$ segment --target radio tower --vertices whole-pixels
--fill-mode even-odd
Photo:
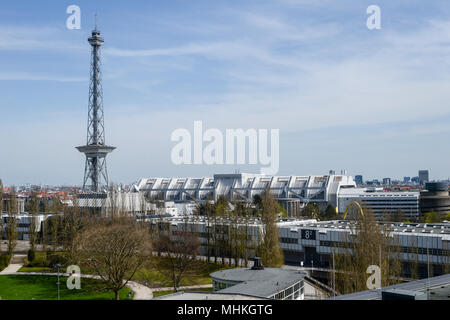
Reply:
[[[105,144],[104,120],[103,97],[101,80],[101,72],[100,49],[104,41],[96,27],[92,32],[92,36],[88,40],[92,48],[92,56],[90,80],[88,113],[87,136],[87,143],[83,146],[76,147],[80,152],[84,153],[86,157],[84,178],[83,183],[83,192],[90,192],[97,193],[107,189],[108,183],[108,178],[106,162],[106,155],[116,148]]]

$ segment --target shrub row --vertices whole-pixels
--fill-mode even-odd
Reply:
[[[0,255],[0,271],[4,270],[9,264],[11,260],[11,256],[9,255]]]
[[[49,251],[45,252],[36,252],[30,253],[30,251],[27,258],[25,261],[25,266],[28,267],[52,267],[57,264],[59,264],[64,265],[65,261],[64,254],[60,252],[52,252]],[[33,258],[32,260],[29,258]]]

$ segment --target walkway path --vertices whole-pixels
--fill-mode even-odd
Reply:
[[[11,264],[0,273],[0,275],[39,275],[54,276],[58,276],[58,273],[29,272],[17,272],[24,264],[24,260],[27,255],[14,255],[11,260]],[[173,287],[155,288],[150,288],[134,281],[128,281],[127,286],[134,292],[134,296],[133,300],[149,300],[153,298],[153,291],[168,291],[173,290]],[[205,285],[189,286],[180,287],[179,290],[184,290],[206,288],[211,288],[213,284],[209,284]],[[100,279],[100,277],[95,275],[81,275],[82,278]],[[59,273],[60,276],[70,276],[70,274],[64,273]]]
[[[23,266],[26,255],[14,255],[11,260],[11,262],[8,267],[6,267],[2,272],[1,270],[0,275],[15,273],[16,272]]]
[[[26,255],[21,255],[15,254],[11,260],[11,264],[0,273],[0,275],[39,275],[58,276],[58,273],[51,273],[29,272],[18,272],[19,269],[23,267]],[[152,290],[145,286],[133,281],[128,281],[127,285],[134,293],[134,300],[148,300],[153,298]],[[90,275],[81,275],[82,278],[87,278],[100,279],[100,276]],[[59,276],[71,276],[68,274],[64,273],[60,273]]]

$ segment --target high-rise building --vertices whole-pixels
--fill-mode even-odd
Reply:
[[[83,191],[97,193],[106,190],[108,183],[108,178],[106,162],[106,155],[116,148],[105,144],[104,120],[103,99],[100,54],[100,49],[105,40],[100,36],[100,32],[96,28],[92,31],[92,35],[88,40],[92,48],[91,77],[90,81],[88,115],[87,140],[87,145],[75,147],[86,156],[85,169],[83,184]]]
[[[390,184],[391,186],[391,178],[383,178],[383,185],[389,186]]]
[[[427,170],[419,170],[419,184],[421,185],[425,185],[425,183],[429,182],[429,171]]]
[[[403,180],[404,183],[409,183],[411,179],[411,177],[404,177]]]
[[[358,185],[362,185],[363,183],[363,176],[361,175],[355,175],[355,183]]]

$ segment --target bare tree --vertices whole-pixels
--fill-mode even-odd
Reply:
[[[29,207],[30,219],[29,230],[28,235],[29,233],[30,250],[34,255],[34,251],[36,250],[36,244],[38,240],[37,216],[39,213],[40,201],[38,197],[38,193],[37,190],[33,189],[30,194]]]
[[[279,214],[277,202],[268,189],[262,193],[260,207],[262,227],[259,233],[259,243],[257,252],[260,257],[263,264],[268,267],[280,267],[284,261],[283,253],[279,245],[279,233],[276,224],[277,215]]]
[[[18,205],[18,201],[16,191],[14,186],[12,186],[10,192],[8,204],[8,221],[5,229],[7,241],[7,254],[11,256],[17,244],[17,221]]]
[[[157,261],[157,266],[160,271],[171,279],[175,293],[178,289],[182,278],[187,270],[193,270],[199,263],[196,257],[199,253],[200,243],[198,238],[193,234],[192,230],[186,230],[186,223],[182,230],[177,230],[173,236],[161,234],[159,239],[155,244],[164,255],[164,256]]]
[[[133,219],[122,217],[117,217],[114,219],[104,219],[94,222],[84,231],[77,237],[76,242],[79,246],[79,256],[81,260],[88,261],[94,271],[104,282],[107,288],[115,293],[115,299],[119,301],[119,292],[130,280],[151,254],[151,249],[147,230],[140,228]]]
[[[1,178],[0,181],[0,255],[2,254],[3,232],[3,209],[4,211],[3,204],[3,184]]]
[[[341,271],[336,274],[336,290],[342,294],[366,290],[367,275],[366,270],[371,265],[377,265],[381,268],[382,280],[382,286],[388,286],[397,283],[401,281],[400,275],[402,269],[399,254],[400,249],[396,240],[391,236],[391,232],[388,224],[380,225],[376,220],[371,210],[363,207],[364,215],[359,214],[355,214],[356,220],[351,229],[351,233],[346,235],[346,240],[340,247],[336,247],[335,264],[337,270]]]

